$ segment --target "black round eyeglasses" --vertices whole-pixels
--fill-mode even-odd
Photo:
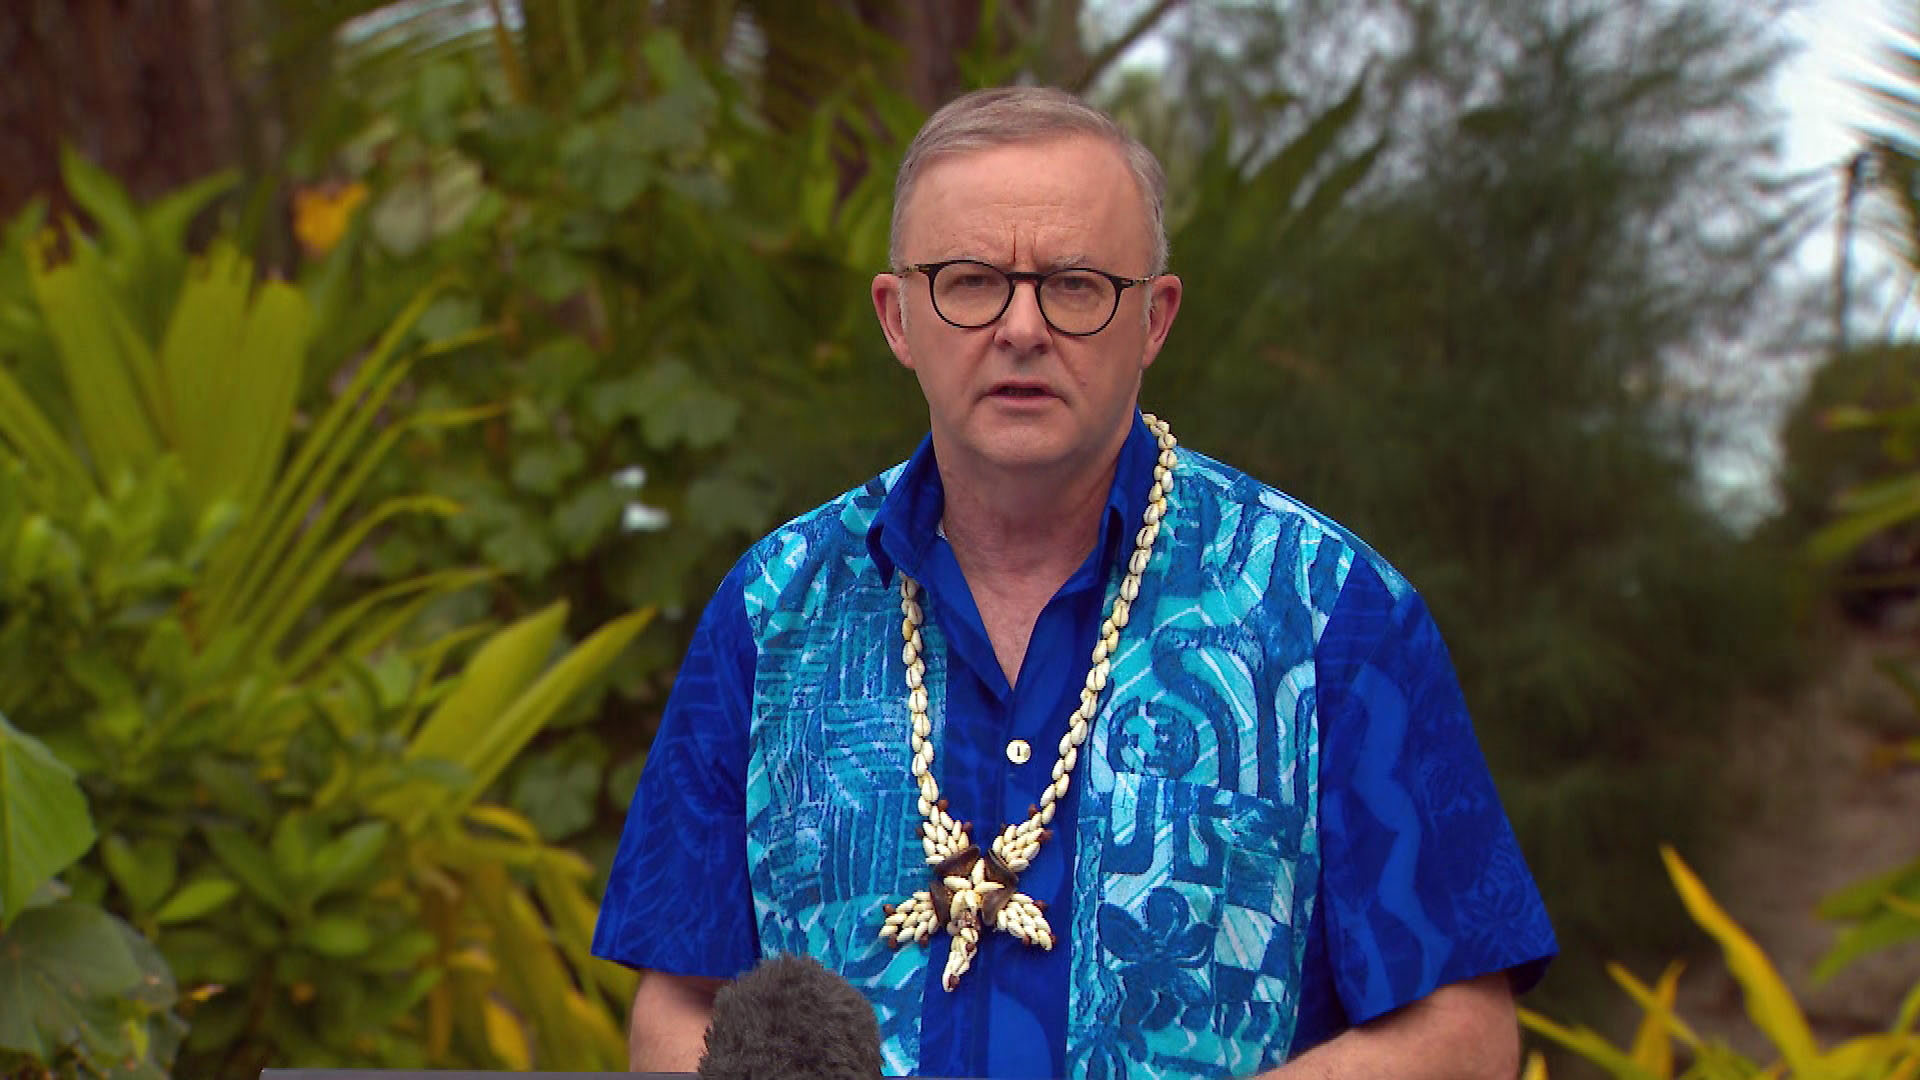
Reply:
[[[950,325],[965,329],[984,327],[998,320],[1010,305],[1016,284],[1032,283],[1041,314],[1051,328],[1068,336],[1088,336],[1099,333],[1113,320],[1123,290],[1153,281],[1153,277],[1129,278],[1090,268],[1072,267],[1043,272],[1010,271],[968,258],[908,265],[905,269],[926,275],[931,302],[937,314]]]

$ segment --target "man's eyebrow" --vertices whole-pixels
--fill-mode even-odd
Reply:
[[[1039,264],[1039,268],[1042,272],[1077,267],[1087,267],[1092,265],[1088,256],[1082,253],[1077,253],[1060,256]]]

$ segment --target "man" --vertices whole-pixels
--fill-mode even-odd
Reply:
[[[1152,156],[1101,113],[1056,90],[1007,89],[964,96],[927,121],[897,178],[891,269],[871,289],[882,331],[927,398],[931,433],[910,461],[772,533],[735,565],[703,616],[639,787],[597,929],[596,953],[645,970],[632,1011],[632,1062],[637,1069],[692,1069],[717,988],[768,953],[808,952],[861,988],[876,1008],[889,1072],[953,1076],[1512,1077],[1518,1053],[1512,994],[1536,981],[1555,943],[1485,770],[1442,643],[1419,598],[1379,556],[1316,512],[1176,443],[1166,426],[1136,411],[1142,373],[1160,352],[1182,302],[1182,282],[1165,272],[1164,179]]]

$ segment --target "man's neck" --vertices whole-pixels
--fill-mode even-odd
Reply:
[[[1077,569],[1095,545],[1117,462],[1110,460],[1104,469],[1071,476],[973,476],[958,468],[951,473],[943,460],[941,470],[946,499],[941,525],[971,583],[1003,588],[1017,582],[1052,593]]]
[[[1060,480],[1025,477],[980,478],[949,469],[943,459],[941,470],[946,496],[942,525],[1009,686],[1017,684],[1035,621],[1047,602],[1081,565],[1098,540],[1100,520],[1116,464],[1113,460],[1099,473]]]

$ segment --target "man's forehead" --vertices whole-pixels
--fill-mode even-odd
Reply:
[[[1120,148],[1107,139],[1087,134],[952,151],[927,161],[909,195],[903,226],[908,240],[948,248],[972,246],[971,251],[942,251],[940,258],[964,254],[1011,256],[1015,247],[1023,257],[1036,245],[1044,265],[1080,265],[1131,239],[1134,231],[1145,228],[1145,210],[1137,183]],[[932,253],[918,252],[914,258],[932,257]]]
[[[1007,182],[1038,181],[1064,168],[1099,174],[1105,183],[1130,188],[1138,188],[1121,147],[1106,138],[1085,134],[1069,134],[951,150],[924,160],[910,198],[929,187],[949,181],[957,174],[964,174],[972,181],[998,172]]]

